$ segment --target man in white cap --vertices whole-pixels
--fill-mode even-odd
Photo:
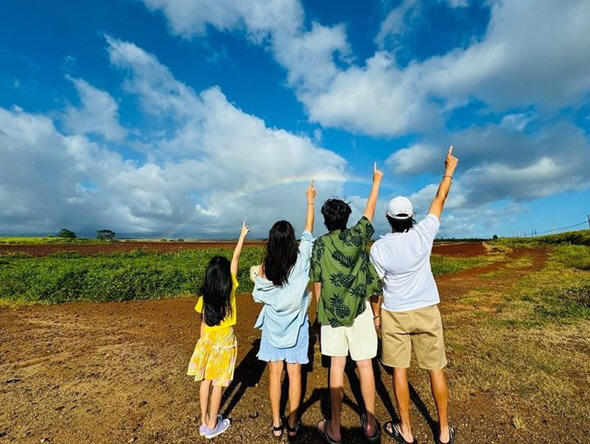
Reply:
[[[382,363],[394,368],[393,383],[401,423],[386,422],[383,428],[385,432],[402,444],[415,442],[410,424],[409,409],[410,399],[407,375],[413,347],[419,367],[428,370],[433,394],[439,418],[439,432],[435,439],[437,443],[448,443],[454,440],[454,429],[448,424],[448,392],[443,369],[447,362],[445,354],[441,316],[437,305],[440,301],[437,287],[430,266],[430,256],[434,240],[439,228],[441,213],[451,185],[452,176],[459,160],[452,155],[452,145],[446,157],[444,175],[427,216],[417,224],[414,219],[412,203],[405,197],[396,197],[389,202],[386,215],[393,231],[374,243],[371,249],[370,259],[384,284],[383,297],[380,317],[376,315],[375,324],[382,327]]]

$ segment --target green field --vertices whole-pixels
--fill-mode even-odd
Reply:
[[[76,238],[72,239],[54,236],[36,237],[32,237],[4,236],[0,238],[0,244],[12,244],[16,245],[31,244],[46,244],[79,243],[99,243],[105,241],[100,241],[95,239],[85,238]]]
[[[501,238],[492,242],[495,244],[514,246],[523,246],[525,247],[530,246],[557,245],[565,244],[590,246],[590,230],[580,230],[576,231],[563,233],[537,237],[519,238]]]
[[[75,301],[118,301],[180,296],[197,293],[202,285],[206,266],[211,257],[219,255],[231,258],[231,249],[204,249],[170,253],[138,251],[90,256],[71,252],[59,253],[43,257],[31,257],[24,255],[0,255],[0,299],[18,303],[59,303]],[[452,273],[488,263],[491,259],[487,257],[475,258],[455,258],[432,255],[432,267],[435,275]],[[249,279],[249,266],[261,263],[263,252],[262,247],[245,247],[242,254],[239,273],[240,291],[251,291],[252,285]]]

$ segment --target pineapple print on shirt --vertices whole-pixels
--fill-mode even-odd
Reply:
[[[353,325],[354,319],[364,311],[367,297],[380,294],[382,290],[382,285],[373,266],[370,262],[367,247],[374,230],[369,220],[363,216],[356,225],[345,230],[335,230],[317,239],[314,244],[311,260],[311,282],[321,282],[322,288],[318,309],[318,318],[321,324],[336,327]]]

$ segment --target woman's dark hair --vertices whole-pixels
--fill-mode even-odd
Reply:
[[[275,223],[269,232],[266,248],[266,256],[264,260],[264,273],[267,279],[273,282],[274,285],[281,286],[287,283],[289,273],[296,262],[298,253],[298,249],[292,225],[288,221],[282,220]]]
[[[227,258],[220,256],[215,256],[210,261],[207,267],[205,275],[205,281],[201,289],[203,297],[203,314],[204,320],[207,326],[215,326],[220,324],[226,317],[231,315],[231,310],[230,297],[233,284],[230,269],[230,263]]]
[[[413,217],[405,219],[397,219],[393,218],[388,215],[385,215],[392,229],[392,232],[397,232],[401,233],[409,231],[413,227],[416,222]]]
[[[338,198],[332,198],[325,201],[321,209],[322,214],[324,217],[324,223],[329,232],[339,229],[342,230],[346,229],[348,219],[352,211],[348,203]]]

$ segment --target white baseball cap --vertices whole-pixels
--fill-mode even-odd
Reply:
[[[387,208],[387,215],[395,219],[410,219],[413,215],[413,207],[411,202],[407,197],[399,196],[394,198],[388,203]]]

